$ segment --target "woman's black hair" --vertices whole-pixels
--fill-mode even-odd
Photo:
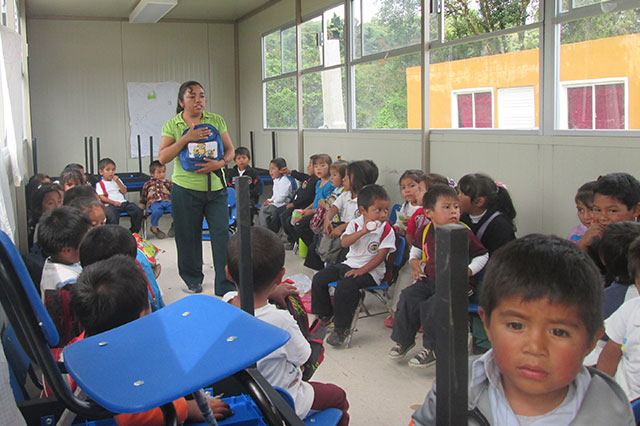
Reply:
[[[202,85],[199,82],[195,81],[187,81],[182,84],[179,89],[178,94],[176,112],[177,114],[181,113],[184,109],[184,108],[180,103],[181,101],[184,102],[184,95],[187,89],[192,86],[198,86],[204,89]]]
[[[369,160],[352,161],[347,167],[347,175],[349,176],[351,187],[351,193],[357,194],[364,186],[376,183],[378,176],[378,168],[374,162]]]
[[[470,197],[472,202],[481,197],[485,197],[485,207],[488,212],[492,212],[499,211],[513,223],[516,216],[516,211],[510,196],[507,190],[504,186],[497,185],[493,179],[486,174],[478,173],[472,173],[462,177],[458,183],[458,188],[460,192]]]

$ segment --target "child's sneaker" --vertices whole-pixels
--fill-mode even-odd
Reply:
[[[384,326],[388,328],[393,328],[393,325],[394,319],[390,314],[384,321]]]
[[[163,239],[166,238],[166,234],[161,230],[158,228],[155,229],[151,228],[151,232],[153,233],[155,237],[159,239]]]
[[[326,342],[333,346],[340,346],[344,343],[347,338],[349,334],[350,329],[341,329],[335,328],[327,338]]]
[[[415,368],[426,368],[430,366],[436,362],[436,358],[434,350],[423,348],[423,350],[419,353],[409,360],[408,365]]]
[[[403,345],[399,343],[397,343],[389,350],[388,354],[389,358],[394,359],[399,359],[405,356],[409,350],[410,350],[415,346],[415,342],[414,342],[409,345]]]

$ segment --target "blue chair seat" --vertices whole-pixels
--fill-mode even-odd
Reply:
[[[68,372],[89,397],[112,412],[142,412],[159,406],[231,375],[253,364],[285,343],[290,338],[287,333],[211,296],[193,295],[182,299],[162,309],[126,325],[74,343],[64,350],[64,361]]]

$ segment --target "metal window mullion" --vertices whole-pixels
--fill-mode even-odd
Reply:
[[[302,75],[316,72],[327,71],[338,68],[344,67],[346,65],[343,63],[339,63],[341,64],[338,64],[326,67],[322,66],[317,66],[305,69],[301,70]]]
[[[430,64],[429,35],[430,35],[430,19],[429,8],[425,7],[433,0],[421,0],[421,40],[420,44],[421,62],[421,107],[422,111],[421,122],[421,164],[422,168],[426,173],[430,173],[430,160],[431,158],[430,151]]]
[[[539,94],[540,98],[539,107],[539,115],[540,119],[539,128],[539,134],[544,135],[549,134],[555,130],[559,119],[557,103],[559,94],[558,86],[560,79],[559,71],[560,51],[560,44],[559,27],[554,22],[554,13],[558,9],[557,4],[560,0],[542,0],[541,3],[543,7],[543,25],[541,33],[541,40],[540,57],[542,74],[539,76],[540,80],[540,87]]]
[[[301,29],[302,21],[302,0],[296,0],[295,6],[296,10],[296,73],[296,85],[297,89],[296,93],[297,99],[297,123],[298,169],[303,171],[304,167],[304,146],[303,123],[302,72],[302,41],[301,37],[302,33]]]
[[[592,93],[592,130],[596,130],[596,101],[595,84],[591,84],[593,85],[590,85]]]
[[[592,5],[571,9],[571,12],[558,13],[558,15],[554,17],[554,23],[558,24],[559,23],[597,16],[605,14],[602,10],[602,3],[597,3]],[[618,0],[614,2],[610,1],[606,3],[614,5],[614,9],[607,13],[619,12],[625,10],[639,8],[638,0]]]
[[[364,0],[356,0],[360,2],[360,26],[361,24],[360,38],[359,43],[360,41],[360,57],[364,56],[365,55],[364,44],[364,21],[363,17],[364,15],[363,11],[364,7]]]
[[[529,31],[535,29],[540,29],[542,26],[542,21],[534,23],[505,29],[498,31],[486,33],[460,39],[449,41],[436,41],[430,42],[430,49],[449,47],[479,41],[490,39],[521,32]]]
[[[296,72],[294,71],[283,74],[281,74],[277,76],[263,78],[265,79],[261,80],[265,83],[273,81],[287,78],[294,77],[296,76]]]
[[[414,44],[416,45],[407,46],[370,55],[356,59],[351,62],[352,65],[356,65],[364,63],[368,63],[392,58],[395,57],[402,56],[414,53],[420,53],[421,44]]]
[[[345,113],[346,117],[346,128],[347,132],[353,132],[355,120],[355,94],[352,74],[352,64],[351,66],[354,40],[353,39],[354,32],[352,31],[353,27],[353,0],[345,0],[345,58],[346,98],[346,109]]]

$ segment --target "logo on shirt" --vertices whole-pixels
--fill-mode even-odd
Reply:
[[[379,242],[375,241],[369,244],[367,248],[369,253],[377,253],[379,246]]]

